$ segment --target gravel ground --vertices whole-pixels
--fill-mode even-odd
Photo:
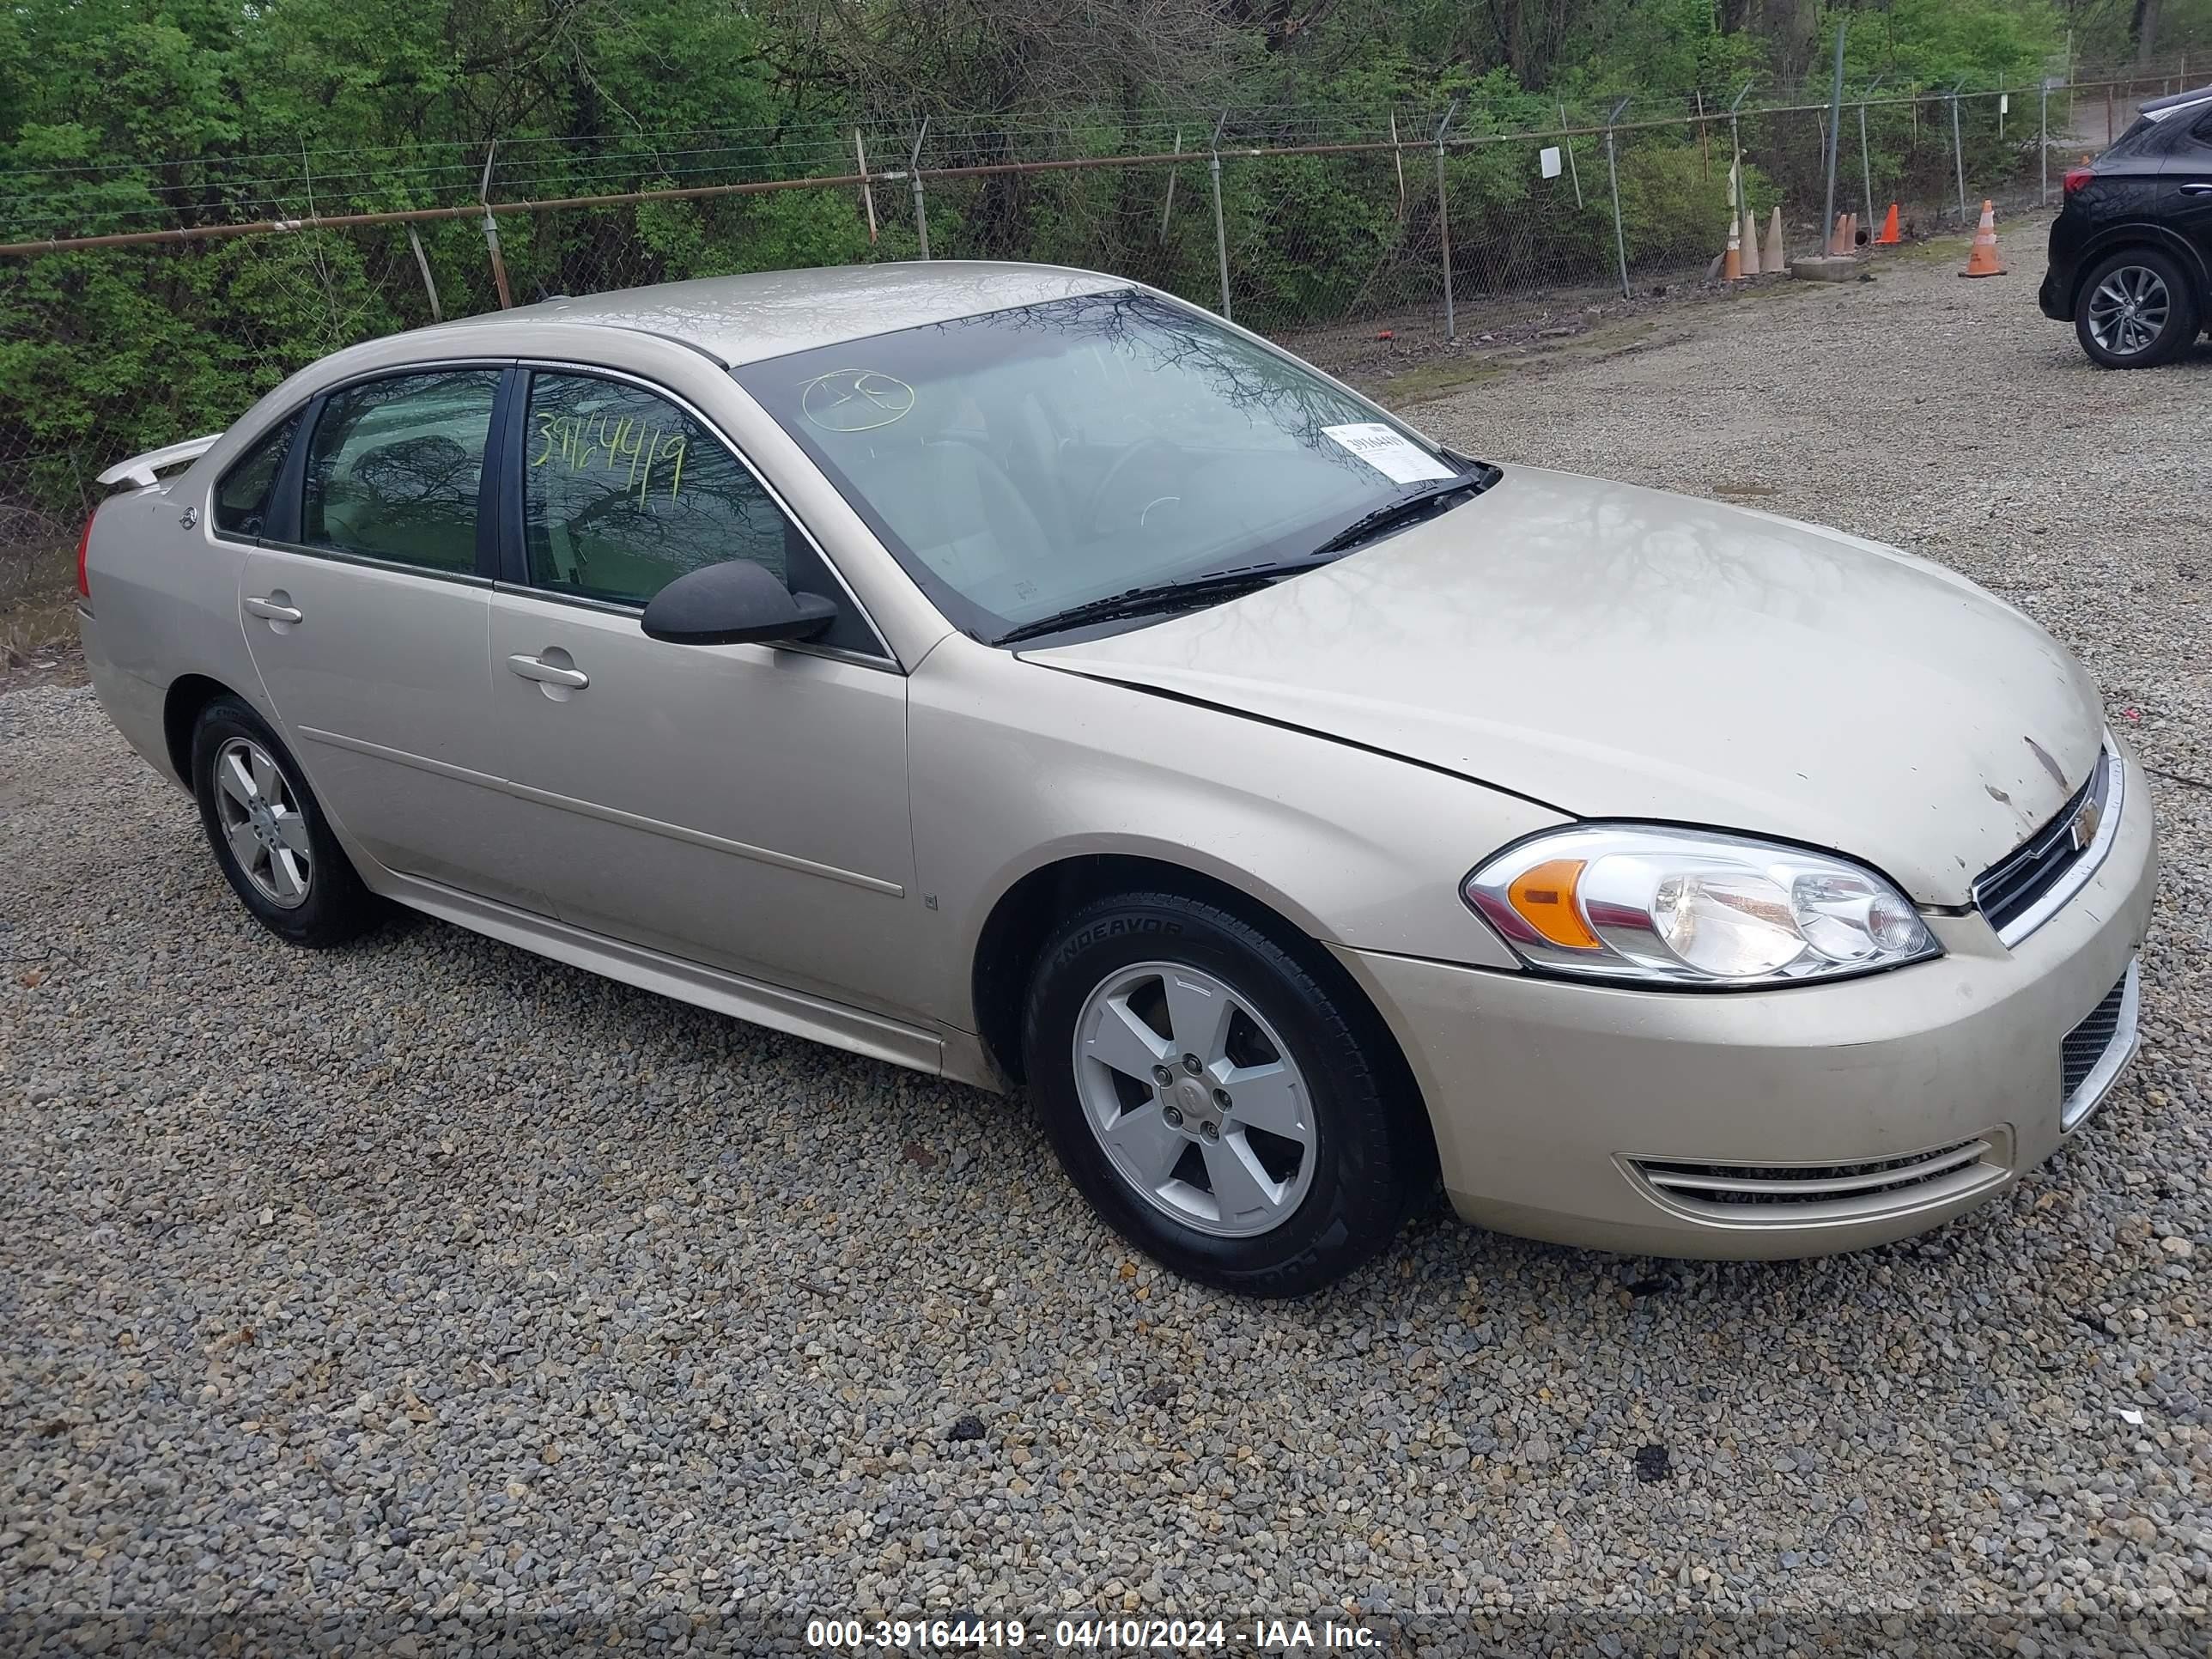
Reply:
[[[257,932],[214,872],[189,806],[126,752],[84,689],[33,685],[0,700],[0,1629],[26,1652],[33,1616],[207,1613],[299,1649],[404,1616],[417,1633],[376,1650],[442,1655],[491,1629],[743,1646],[799,1632],[792,1615],[962,1608],[1235,1616],[1428,1611],[1435,1650],[1529,1644],[1540,1616],[1618,1653],[1687,1616],[1725,1616],[1715,1644],[2039,1650],[2205,1644],[2212,1547],[2212,1363],[2197,1257],[2212,1252],[2212,518],[2203,441],[2212,352],[2156,374],[2100,374],[2033,308],[2034,245],[2015,230],[2008,279],[1959,283],[1952,258],[1901,260],[1870,285],[1764,295],[1478,385],[1417,415],[1477,453],[1599,471],[1834,522],[1951,562],[2033,612],[2088,661],[2153,772],[2167,866],[2145,963],[2144,1057],[2080,1143],[2007,1198],[1920,1243],[1813,1264],[1668,1266],[1519,1243],[1425,1216],[1393,1255],[1339,1291],[1294,1305],[1243,1304],[1157,1273],[1073,1203],[1037,1133],[994,1099],[657,1000],[428,921],[402,921],[342,955],[295,954]],[[140,1649],[113,1620],[72,1636]]]

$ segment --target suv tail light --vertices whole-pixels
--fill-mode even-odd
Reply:
[[[2066,170],[2063,176],[2063,194],[2069,196],[2087,185],[2095,175],[2093,167],[2075,167]]]
[[[77,550],[76,568],[77,591],[82,598],[89,600],[88,560],[89,539],[97,510],[94,514],[88,518]]]

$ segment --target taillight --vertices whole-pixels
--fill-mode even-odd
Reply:
[[[88,560],[89,542],[94,520],[88,516],[78,545],[76,564],[77,588],[80,596],[88,600],[90,597],[88,581]]]
[[[2087,185],[2095,175],[2093,168],[2087,167],[2076,167],[2066,170],[2063,176],[2063,193],[2069,196]]]

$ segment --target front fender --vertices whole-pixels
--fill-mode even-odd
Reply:
[[[918,881],[945,921],[931,945],[938,957],[919,978],[945,1000],[933,1015],[961,1030],[976,1030],[971,971],[986,924],[998,902],[1026,875],[1068,858],[1122,854],[1194,870],[1253,898],[1323,944],[1475,965],[1516,966],[1504,943],[1458,899],[1458,882],[1487,853],[1519,836],[1569,820],[1556,811],[1446,773],[1310,733],[1060,670],[956,637],[936,650],[911,680],[909,754]]]

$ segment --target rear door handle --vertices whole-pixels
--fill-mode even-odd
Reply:
[[[570,689],[585,689],[590,683],[588,676],[580,671],[549,663],[538,657],[523,653],[509,655],[507,660],[510,671],[525,679]]]
[[[2181,193],[2195,196],[2204,196],[2212,195],[2212,182],[2192,182],[2180,185]]]
[[[262,597],[248,596],[243,601],[243,608],[250,615],[273,622],[297,624],[303,620],[303,613],[299,608]]]

